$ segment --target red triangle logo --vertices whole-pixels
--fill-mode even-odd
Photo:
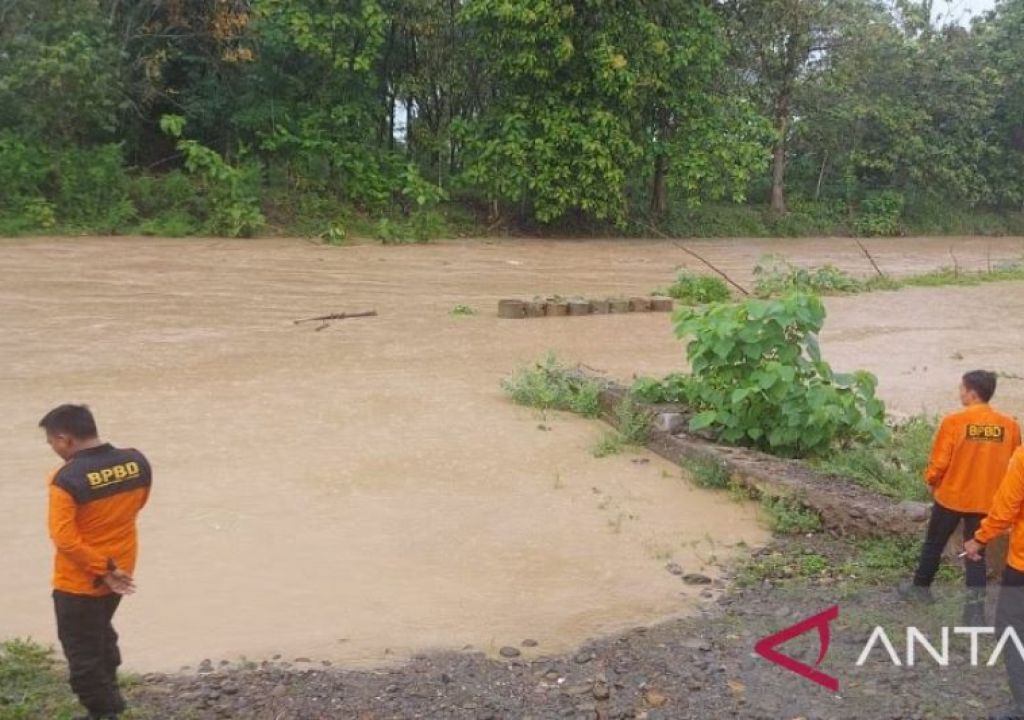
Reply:
[[[834,605],[826,610],[758,641],[754,648],[757,653],[766,659],[834,692],[839,691],[839,680],[776,650],[776,648],[784,643],[813,629],[818,629],[820,650],[815,666],[820,665],[827,653],[830,642],[830,622],[838,618],[840,606]]]

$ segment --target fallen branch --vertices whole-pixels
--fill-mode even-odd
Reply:
[[[856,243],[872,265],[878,276],[884,278],[885,274],[880,269],[874,258],[860,240],[854,237]]]
[[[328,326],[329,322],[335,320],[341,320],[353,318],[377,316],[377,311],[375,310],[361,312],[349,313],[336,313],[314,317],[294,320],[292,324],[298,324],[310,322],[318,322],[322,323],[316,330],[321,330]]]
[[[675,239],[662,232],[652,225],[648,224],[648,228],[661,237],[669,240],[680,249],[692,256],[704,264],[724,279],[728,283],[738,290],[745,296],[750,296],[750,292],[736,282],[725,273],[706,259],[680,243]]]

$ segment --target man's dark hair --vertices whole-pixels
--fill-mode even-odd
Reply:
[[[80,440],[87,440],[97,437],[98,433],[95,419],[87,406],[83,405],[64,404],[57,407],[48,412],[39,422],[39,427],[44,428],[49,435],[68,435]]]
[[[962,381],[965,387],[969,390],[973,390],[983,402],[988,402],[995,393],[997,381],[997,376],[993,372],[981,370],[974,370],[963,375]]]

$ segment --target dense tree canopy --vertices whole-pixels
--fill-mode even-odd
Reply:
[[[778,219],[814,207],[857,221],[848,227],[865,232],[898,232],[900,218],[937,207],[1024,210],[1024,0],[998,0],[995,10],[967,26],[935,24],[927,0],[306,0],[0,0],[0,233],[59,227],[107,231],[254,233],[267,222],[314,233],[336,229],[352,217],[379,218],[385,235],[406,224],[417,237],[428,236],[440,221],[437,208],[462,208],[481,221],[511,224],[664,225],[706,203],[766,203]]]

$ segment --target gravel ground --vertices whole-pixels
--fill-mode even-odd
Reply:
[[[875,571],[850,543],[819,536],[778,539],[736,571],[736,582],[727,592],[707,600],[699,615],[592,641],[571,654],[523,660],[515,648],[506,648],[498,660],[473,651],[418,656],[401,667],[374,672],[340,670],[306,658],[276,659],[236,666],[205,662],[193,674],[146,676],[128,692],[138,716],[148,718],[232,718],[268,720],[449,718],[456,719],[639,718],[866,719],[984,718],[1008,698],[1002,663],[985,667],[994,642],[982,639],[979,668],[969,666],[969,639],[951,634],[949,666],[941,667],[919,647],[915,667],[895,667],[878,645],[862,668],[855,665],[874,626],[882,624],[902,662],[906,660],[906,625],[919,626],[933,645],[940,646],[940,627],[959,625],[963,598],[954,582],[937,588],[935,605],[907,604],[893,588],[899,573]],[[819,669],[840,679],[838,694],[768,662],[753,653],[755,641],[838,603],[840,617],[831,624],[831,647]],[[818,654],[818,639],[813,631],[784,645],[785,653],[812,665]]]

